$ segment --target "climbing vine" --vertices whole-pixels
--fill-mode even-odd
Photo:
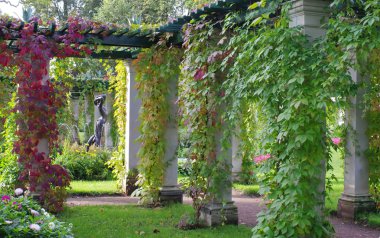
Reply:
[[[113,153],[111,160],[109,160],[108,165],[113,168],[113,172],[114,176],[118,179],[118,186],[121,187],[123,179],[125,179],[125,167],[124,163],[125,159],[125,136],[126,128],[127,100],[126,96],[127,94],[127,73],[126,68],[123,61],[118,61],[115,69],[116,71],[116,75],[110,77],[110,87],[109,91],[115,94],[115,98],[113,106],[114,110],[114,114],[113,114],[117,129],[118,140],[118,144],[117,148]]]
[[[69,18],[68,23],[68,34],[60,36],[54,39],[45,35],[36,34],[37,23],[42,24],[37,18],[33,18],[29,23],[21,23],[16,20],[7,18],[0,18],[0,62],[3,67],[12,66],[18,67],[14,83],[18,84],[17,93],[17,103],[15,107],[17,128],[16,132],[17,140],[14,144],[14,150],[18,156],[18,161],[21,170],[19,180],[24,182],[32,193],[38,196],[41,203],[48,209],[52,211],[59,211],[63,209],[63,202],[70,179],[66,170],[60,166],[51,164],[51,158],[46,154],[38,150],[39,146],[47,141],[50,149],[57,147],[58,129],[56,121],[56,110],[63,105],[62,97],[47,76],[48,72],[49,60],[53,57],[77,56],[90,53],[88,47],[72,44],[83,37],[82,33],[90,27],[89,23],[77,18]],[[15,54],[7,48],[6,41],[16,35],[20,37],[15,43],[19,51]]]
[[[168,102],[169,85],[178,79],[179,71],[179,64],[181,56],[181,50],[173,46],[168,48],[166,46],[166,42],[163,38],[157,45],[140,53],[138,57],[134,62],[137,74],[136,77],[137,88],[139,91],[138,97],[142,100],[142,108],[140,109],[139,118],[141,124],[139,128],[141,135],[137,140],[141,143],[141,147],[138,153],[140,159],[139,173],[139,181],[141,201],[147,204],[157,204],[159,201],[159,190],[163,185],[164,173],[167,166],[166,161],[164,161],[166,148],[165,130],[170,119],[169,107],[172,102]]]
[[[220,21],[211,21],[205,17],[204,19],[185,26],[184,31],[184,38],[185,56],[182,63],[181,68],[179,103],[182,116],[182,123],[187,129],[190,146],[188,158],[192,160],[192,169],[189,178],[189,183],[186,189],[187,194],[192,198],[196,216],[194,216],[198,225],[202,209],[212,200],[216,199],[220,202],[224,202],[222,191],[226,186],[231,186],[231,181],[227,178],[230,173],[231,165],[227,162],[224,148],[228,148],[230,144],[230,140],[223,140],[224,136],[222,131],[229,132],[226,128],[228,125],[223,118],[224,105],[222,102],[225,92],[222,86],[226,78],[226,76],[219,67],[221,63],[229,53],[224,48],[227,41],[227,34],[223,34],[218,26],[223,22]]]
[[[357,88],[362,88],[366,90],[365,103],[359,106],[366,108],[366,118],[369,124],[367,133],[369,136],[370,147],[366,155],[369,161],[370,183],[370,191],[376,201],[379,203],[380,199],[380,191],[379,184],[380,180],[379,167],[380,156],[379,155],[379,112],[378,108],[379,102],[379,72],[378,67],[380,64],[379,52],[380,48],[380,34],[378,30],[380,23],[380,2],[377,0],[372,0],[363,2],[359,1],[354,1],[336,0],[333,4],[335,11],[335,15],[330,19],[329,24],[328,39],[338,44],[339,46],[338,50],[345,52],[339,59],[358,71],[363,75],[366,75],[367,79],[357,84]]]

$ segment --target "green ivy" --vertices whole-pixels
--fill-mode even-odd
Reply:
[[[136,69],[136,79],[138,92],[138,96],[142,102],[142,107],[139,114],[139,120],[141,123],[139,129],[141,135],[137,140],[142,144],[138,154],[140,159],[139,172],[139,183],[140,188],[137,192],[141,198],[141,202],[145,204],[155,204],[159,203],[159,189],[163,186],[164,172],[167,166],[164,160],[166,143],[165,138],[165,131],[169,116],[169,103],[167,97],[169,93],[169,84],[174,82],[178,79],[180,59],[182,51],[176,47],[167,48],[164,39],[158,45],[143,51],[134,62]]]
[[[113,121],[116,125],[117,139],[119,140],[114,140],[114,142],[118,141],[117,148],[113,153],[111,160],[108,161],[108,165],[113,169],[113,175],[117,178],[118,182],[118,187],[122,187],[122,183],[125,178],[125,140],[126,120],[127,94],[127,73],[126,68],[123,61],[118,61],[115,68],[116,72],[115,76],[110,77],[110,87],[109,92],[114,93],[113,116]]]
[[[189,177],[189,181],[185,188],[187,193],[192,199],[195,212],[195,221],[199,224],[200,213],[202,208],[214,199],[224,203],[223,193],[224,188],[231,186],[231,182],[228,178],[231,172],[231,164],[226,161],[226,154],[224,149],[230,147],[230,135],[223,135],[223,131],[229,132],[227,124],[223,115],[225,108],[222,102],[225,92],[222,86],[226,78],[226,74],[220,69],[220,65],[225,59],[229,52],[224,49],[228,40],[228,34],[223,34],[220,29],[220,21],[215,22],[210,20],[206,17],[197,22],[195,20],[184,28],[184,39],[185,55],[182,64],[181,69],[179,101],[180,110],[182,114],[182,125],[188,130],[188,140],[191,145],[188,152],[188,157],[192,162],[192,168]]]

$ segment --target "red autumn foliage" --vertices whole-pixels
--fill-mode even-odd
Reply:
[[[42,24],[40,20],[35,18],[21,28],[19,22],[5,18],[0,18],[0,63],[3,67],[10,66],[18,66],[18,71],[14,82],[18,84],[18,100],[15,110],[18,115],[16,122],[18,126],[16,133],[18,140],[14,145],[14,152],[19,155],[19,163],[23,170],[18,179],[29,186],[29,191],[40,193],[40,202],[44,207],[53,212],[57,212],[63,210],[63,201],[66,187],[70,185],[70,176],[62,166],[51,164],[51,159],[44,153],[37,151],[40,140],[44,138],[49,140],[49,148],[51,149],[57,146],[58,136],[58,128],[56,120],[56,113],[58,108],[64,105],[64,99],[54,87],[47,77],[50,58],[77,56],[83,54],[91,54],[89,47],[79,46],[78,40],[83,39],[83,34],[91,27],[91,23],[78,18],[69,18],[67,34],[57,37],[52,37],[40,34],[34,28],[36,22]],[[9,50],[5,40],[12,39],[14,35],[18,37],[14,44],[17,48],[17,53]]]

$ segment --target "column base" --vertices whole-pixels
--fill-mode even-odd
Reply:
[[[138,179],[137,178],[137,173],[130,173],[129,175],[124,178],[122,185],[122,189],[125,194],[129,196],[137,189],[138,189],[138,185],[137,187],[136,183]]]
[[[203,224],[209,226],[209,227],[218,226],[224,224],[229,224],[238,225],[238,210],[236,206],[235,206],[233,202],[231,202],[224,205],[221,203],[211,203],[202,208],[201,213],[200,219]]]
[[[177,203],[183,203],[183,191],[177,187],[164,187],[160,189],[159,196],[159,200],[162,204]]]
[[[376,204],[371,198],[369,195],[365,196],[354,196],[350,195],[342,194],[342,196],[339,200],[338,205],[338,216],[344,218],[352,219],[356,219],[359,213],[375,211],[376,209]]]

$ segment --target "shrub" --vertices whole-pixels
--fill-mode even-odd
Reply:
[[[178,173],[183,176],[189,176],[191,173],[191,169],[192,165],[190,160],[186,158],[179,158],[178,161]]]
[[[57,218],[47,212],[34,201],[25,196],[21,196],[18,197],[6,195],[1,195],[0,208],[0,237],[25,238],[33,237],[44,238],[53,237],[68,238],[72,238],[71,226],[57,220]],[[23,190],[17,188],[16,193],[22,195]]]
[[[112,179],[112,172],[106,164],[111,156],[111,152],[106,150],[96,148],[92,148],[88,153],[83,146],[74,145],[70,145],[66,143],[61,154],[57,156],[54,162],[55,164],[59,164],[66,168],[69,172],[71,176],[72,180],[105,180]]]

